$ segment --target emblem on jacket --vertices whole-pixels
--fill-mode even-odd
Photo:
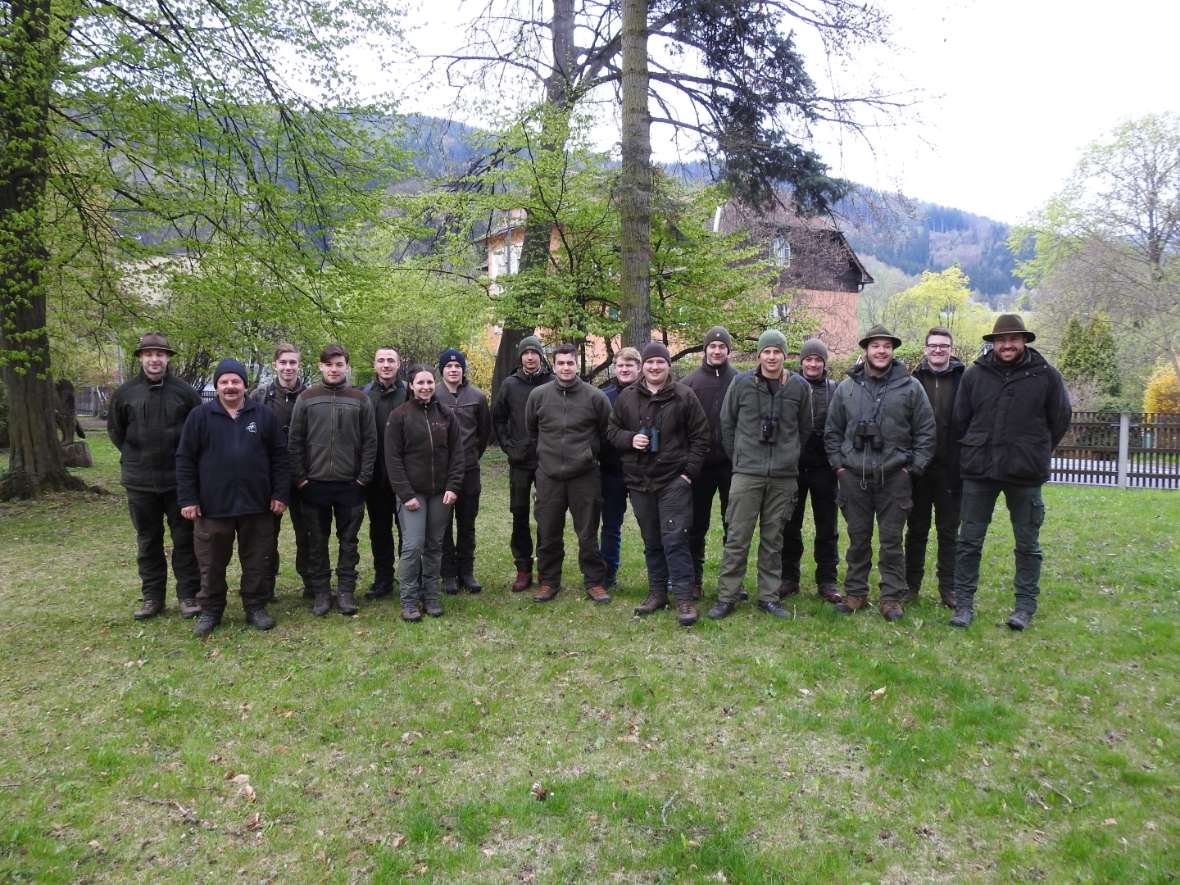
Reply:
[[[247,432],[252,433],[257,433],[257,425],[255,421],[251,421],[245,428]]]

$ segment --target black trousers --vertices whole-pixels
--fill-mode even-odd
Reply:
[[[512,520],[512,530],[510,542],[510,548],[517,571],[532,572],[534,551],[530,520],[530,491],[536,480],[536,470],[512,465],[510,469],[510,508]]]
[[[320,506],[308,503],[306,509],[308,528],[308,586],[314,593],[328,593],[331,589],[331,563],[329,545],[334,519],[338,544],[337,570],[337,589],[342,592],[355,592],[358,578],[357,565],[359,561],[358,536],[365,509],[363,501],[356,503],[342,501]]]
[[[710,526],[714,495],[720,495],[723,530],[723,542],[728,533],[728,525],[726,520],[732,476],[732,465],[728,461],[704,466],[692,486],[692,525],[689,538],[694,574],[694,584],[702,585],[706,539]]]
[[[296,543],[296,556],[295,567],[297,572],[305,587],[307,583],[307,557],[306,520],[303,506],[298,491],[292,486],[288,496],[289,503],[286,511],[289,515]],[[283,514],[272,514],[273,528],[272,555],[272,572],[268,579],[267,596],[273,596],[275,589],[275,580],[280,568],[279,549],[279,538],[283,518]]]
[[[455,578],[461,575],[470,576],[474,574],[476,543],[475,525],[479,509],[481,490],[480,470],[478,465],[465,471],[461,492],[448,518],[442,541],[442,556],[441,575],[445,578]]]
[[[192,522],[181,516],[177,502],[176,491],[154,492],[128,489],[127,494],[131,521],[137,536],[137,561],[143,599],[165,600],[168,566],[164,551],[164,524],[168,526],[172,542],[172,566],[178,599],[194,599],[200,587],[200,576],[194,550]]]
[[[235,534],[237,538],[241,577],[240,592],[244,609],[248,611],[265,605],[273,580],[272,558],[274,521],[270,512],[226,518],[197,518],[194,529],[195,548],[200,570],[201,588],[197,597],[203,612],[212,614],[220,618],[227,604],[226,570],[233,553]]]
[[[387,481],[373,482],[366,488],[365,505],[368,515],[369,531],[375,583],[393,583],[395,562],[400,556],[402,543],[400,526],[398,522],[395,496]],[[394,537],[395,526],[397,530],[397,542],[395,548]]]
[[[804,520],[806,498],[810,496],[815,529],[814,552],[816,585],[836,584],[838,564],[838,485],[834,471],[826,466],[799,467],[798,482],[798,495],[793,509],[784,528],[782,558],[782,583],[800,583],[802,558],[805,551],[802,530]]]
[[[579,476],[566,480],[553,479],[538,470],[536,514],[538,537],[537,555],[538,577],[540,583],[558,587],[561,582],[564,553],[564,531],[566,510],[571,513],[579,550],[579,566],[586,587],[605,584],[606,566],[600,554],[597,536],[601,509],[601,483],[598,469],[594,468]]]
[[[692,489],[690,484],[677,476],[658,492],[629,491],[632,507],[643,538],[649,590],[670,592],[675,598],[688,598],[693,580],[693,567],[689,544],[689,533],[692,517]]]
[[[913,480],[913,507],[908,518],[905,540],[906,577],[909,590],[915,593],[919,591],[924,577],[926,553],[933,509],[937,537],[937,577],[940,593],[953,594],[955,576],[956,544],[962,501],[962,484],[948,476],[948,470],[940,463],[932,463],[923,475]]]

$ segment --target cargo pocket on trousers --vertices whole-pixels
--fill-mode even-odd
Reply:
[[[1045,505],[1042,501],[1032,504],[1030,516],[1031,524],[1038,528],[1042,526],[1045,518]]]

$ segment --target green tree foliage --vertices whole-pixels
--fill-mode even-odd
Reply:
[[[1180,384],[1174,372],[1168,364],[1160,363],[1152,374],[1146,387],[1143,402],[1143,411],[1150,413],[1180,413]]]
[[[1094,315],[1087,324],[1076,317],[1071,317],[1066,325],[1056,357],[1055,365],[1069,385],[1092,384],[1100,395],[1108,397],[1117,397],[1120,391],[1120,379],[1118,369],[1118,354],[1110,323],[1102,315]]]
[[[1085,319],[1100,314],[1108,318],[1115,336],[1134,341],[1134,347],[1124,348],[1121,366],[1128,375],[1163,358],[1180,377],[1180,114],[1160,114],[1129,121],[1087,148],[1065,187],[1030,221],[1014,230],[1009,240],[1013,250],[1032,253],[1032,257],[1018,265],[1019,275],[1036,291],[1037,311],[1055,326],[1074,314]]]
[[[971,301],[970,279],[957,265],[940,272],[925,271],[917,284],[891,297],[882,311],[884,320],[903,341],[921,346],[930,327],[937,325],[950,329],[956,343],[956,351],[967,356],[973,352],[984,332],[989,331],[992,323],[992,311]]]
[[[396,19],[380,4],[331,0],[300,0],[263,4],[234,0],[15,0],[0,7],[0,355],[12,403],[13,442],[7,493],[26,494],[69,483],[52,439],[49,330],[65,332],[86,322],[94,335],[131,340],[131,328],[159,319],[166,328],[193,310],[206,328],[225,330],[220,346],[239,348],[297,302],[295,327],[332,313],[334,293],[324,287],[349,265],[332,241],[333,230],[378,222],[387,179],[399,169],[399,159],[375,133],[369,117],[386,109],[355,102],[352,78],[337,62],[359,48],[396,43]],[[332,98],[331,108],[304,98],[290,83]],[[49,304],[58,304],[58,319],[47,317]]]

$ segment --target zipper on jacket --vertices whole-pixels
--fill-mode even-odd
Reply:
[[[426,426],[430,450],[431,476],[431,495],[436,487],[435,462],[433,436],[431,425],[430,425],[428,412],[430,403],[427,403],[423,408],[422,412]]]

